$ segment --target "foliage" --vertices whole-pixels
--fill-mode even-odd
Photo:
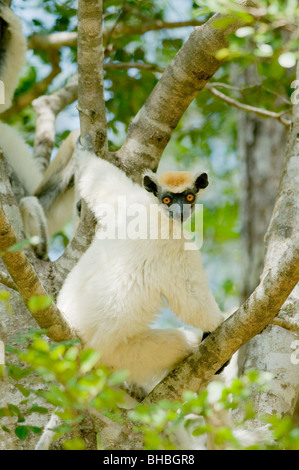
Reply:
[[[131,418],[140,423],[139,427],[144,433],[145,448],[152,449],[153,441],[157,449],[176,449],[177,442],[176,433],[183,425],[195,438],[207,433],[212,434],[214,442],[217,446],[224,446],[228,449],[242,450],[289,449],[299,449],[299,432],[291,418],[287,417],[282,420],[276,416],[265,417],[265,438],[261,440],[257,436],[254,443],[245,440],[238,435],[238,429],[250,429],[248,425],[256,416],[254,409],[253,398],[254,394],[268,389],[270,377],[268,374],[261,374],[256,369],[248,372],[242,377],[233,379],[229,386],[216,380],[210,383],[206,389],[200,393],[185,392],[182,402],[173,403],[165,400],[155,405],[145,404],[138,405],[135,410],[131,412]],[[235,410],[242,411],[243,416],[233,430],[230,426],[224,427],[216,427],[214,418],[225,410]]]
[[[10,403],[0,409],[0,417],[16,417],[16,424],[14,431],[17,437],[22,440],[26,439],[31,432],[41,433],[42,429],[27,423],[27,419],[33,413],[44,414],[55,407],[55,413],[62,419],[62,425],[56,428],[56,438],[69,433],[74,433],[75,448],[83,448],[85,444],[76,434],[82,425],[86,411],[91,410],[95,411],[100,410],[104,414],[109,412],[109,418],[119,419],[117,406],[123,402],[123,393],[115,387],[124,381],[126,374],[119,372],[112,373],[106,368],[99,364],[99,354],[91,350],[83,350],[78,341],[72,341],[51,345],[45,336],[46,331],[36,331],[32,330],[19,338],[14,346],[7,347],[7,354],[14,360],[6,364],[3,370],[2,379],[11,382],[24,397],[19,406]],[[66,443],[67,448],[74,448],[68,439]],[[8,432],[13,431],[4,425],[3,429]],[[29,346],[24,348],[24,344],[29,342]],[[26,377],[26,386],[22,383]],[[40,401],[45,404],[40,405]]]
[[[2,368],[1,380],[6,381],[23,395],[23,399],[18,405],[8,403],[0,409],[0,427],[7,432],[14,432],[18,439],[25,440],[32,434],[41,434],[43,428],[30,424],[30,415],[35,414],[43,415],[53,411],[59,416],[61,424],[55,428],[55,438],[63,438],[63,447],[68,450],[86,449],[83,431],[85,426],[84,421],[87,412],[92,416],[102,416],[121,424],[124,419],[119,408],[125,401],[124,392],[119,388],[127,376],[123,371],[113,373],[101,364],[98,352],[82,349],[80,343],[73,341],[51,344],[45,336],[46,331],[32,330],[18,339],[14,344],[6,348],[9,361]],[[173,450],[178,448],[177,439],[184,429],[196,439],[207,433],[212,433],[215,444],[234,449],[299,449],[299,430],[289,417],[282,419],[274,415],[264,419],[269,426],[269,435],[260,443],[260,439],[249,447],[238,438],[237,430],[256,417],[253,402],[253,395],[269,386],[269,376],[255,371],[251,371],[242,377],[233,380],[229,386],[219,381],[212,381],[201,393],[185,392],[182,401],[176,402],[165,400],[153,405],[145,403],[139,404],[134,409],[129,411],[129,418],[134,424],[136,432],[141,432],[144,440],[144,449],[155,450]],[[224,410],[242,410],[242,417],[235,431],[230,427],[215,427],[212,419]],[[6,417],[14,418],[7,424]],[[101,449],[100,435],[97,440]]]

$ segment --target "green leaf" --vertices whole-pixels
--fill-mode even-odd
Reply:
[[[212,427],[208,425],[202,425],[197,427],[192,431],[192,435],[195,437],[196,437],[203,434],[208,432],[212,432]]]
[[[52,303],[54,299],[50,296],[44,295],[40,295],[42,296],[33,296],[29,299],[28,304],[27,306],[30,312],[33,313],[43,310],[47,309]]]
[[[0,418],[7,417],[7,416],[11,416],[11,415],[7,407],[4,407],[0,408]]]
[[[42,430],[42,428],[41,427],[33,426],[28,426],[28,429],[33,432],[33,433],[37,435],[40,434],[41,434]]]
[[[113,386],[122,384],[128,377],[129,373],[129,372],[125,370],[121,370],[113,373],[109,378],[109,386]]]
[[[29,396],[31,392],[28,389],[21,385],[17,384],[14,386],[21,392],[24,397],[28,397]]]
[[[15,433],[17,437],[21,440],[25,440],[28,436],[29,434],[29,430],[27,426],[17,426],[15,429]]]
[[[30,246],[34,246],[38,244],[40,241],[39,237],[35,236],[28,239],[25,239],[20,241],[8,248],[8,252],[22,251]]]
[[[215,54],[215,58],[220,61],[225,59],[229,57],[230,53],[230,50],[227,48],[221,48],[223,49],[219,49]]]
[[[8,433],[12,432],[5,426],[1,426],[1,429],[6,432]]]
[[[51,349],[49,354],[49,358],[53,361],[60,359],[61,359],[64,353],[66,348],[64,344],[55,344]]]
[[[0,300],[5,301],[9,300],[10,298],[10,293],[7,291],[3,291],[5,290],[1,291],[0,292]]]
[[[47,408],[39,406],[40,405],[34,404],[27,412],[27,414],[34,413],[47,414],[49,410]]]
[[[213,27],[217,28],[218,29],[223,29],[223,30],[227,28],[232,24],[235,22],[235,18],[227,16],[228,17],[224,17],[217,19],[213,20]]]
[[[16,416],[18,417],[18,421],[24,421],[24,417],[20,409],[16,405],[12,404],[8,404],[7,407],[9,411],[11,417],[12,416]]]
[[[65,441],[63,444],[63,448],[66,450],[85,450],[86,448],[86,444],[83,439],[77,438],[73,438],[75,439],[70,439]]]
[[[76,360],[79,354],[79,348],[75,346],[71,346],[66,352],[64,356],[65,360],[74,361]]]
[[[82,351],[80,357],[81,361],[80,372],[83,373],[89,372],[96,364],[99,361],[100,357],[100,353],[96,351],[88,349]]]
[[[42,339],[38,338],[36,340],[35,338],[32,344],[32,349],[35,349],[33,350],[41,352],[45,353],[48,353],[50,349],[50,347],[49,343]]]

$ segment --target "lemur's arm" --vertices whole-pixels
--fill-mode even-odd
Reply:
[[[73,209],[75,196],[74,183],[75,165],[73,157],[75,142],[80,131],[73,131],[63,143],[55,158],[48,168],[41,182],[35,192],[33,196],[23,197],[20,202],[20,209],[24,225],[25,233],[27,237],[38,236],[40,241],[35,247],[35,251],[38,257],[44,258],[48,255],[49,243],[48,237],[58,232],[66,224],[70,217]]]
[[[102,219],[105,206],[109,205],[113,207],[116,215],[120,204],[125,203],[127,208],[132,204],[148,204],[148,197],[144,189],[127,177],[124,172],[112,164],[96,156],[90,147],[83,146],[80,138],[77,142],[75,153],[75,158],[77,162],[77,182],[80,195],[87,203],[98,221]]]
[[[46,171],[40,184],[33,194],[39,201],[44,211],[47,220],[48,234],[52,235],[59,231],[64,224],[68,221],[74,205],[75,195],[74,185],[75,183],[75,162],[73,155],[77,139],[79,135],[79,130],[74,130],[70,134],[63,143],[54,159]]]
[[[177,316],[185,323],[200,329],[205,332],[211,332],[224,320],[219,308],[209,288],[207,278],[202,265],[201,256],[199,250],[193,250],[183,252],[176,268],[175,260],[172,267],[175,271],[174,277],[176,280],[175,285],[169,285],[165,284],[166,288],[163,294],[166,298],[170,307]]]

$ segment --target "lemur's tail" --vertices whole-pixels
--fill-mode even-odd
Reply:
[[[10,107],[16,86],[17,86],[19,77],[22,67],[25,63],[26,55],[26,40],[22,32],[22,26],[19,18],[15,15],[11,9],[0,0],[0,26],[1,30],[0,51],[0,114]]]

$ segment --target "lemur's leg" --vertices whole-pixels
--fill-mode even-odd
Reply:
[[[63,143],[56,156],[46,171],[42,181],[34,194],[38,199],[46,215],[48,234],[51,235],[55,234],[69,219],[74,206],[74,190],[75,168],[75,162],[72,157],[79,134],[79,130],[74,130]]]
[[[75,163],[72,157],[79,131],[73,131],[63,143],[55,158],[49,166],[40,184],[36,190],[33,196],[22,198],[20,202],[20,207],[24,224],[26,237],[39,236],[40,242],[35,248],[36,254],[41,258],[46,258],[48,249],[48,237],[59,231],[68,220],[70,218],[74,204],[74,185]]]
[[[149,329],[145,332],[135,337],[129,338],[127,342],[119,343],[109,353],[105,355],[105,351],[102,351],[102,359],[105,364],[113,369],[126,369],[130,371],[128,381],[138,385],[145,389],[150,389],[158,382],[181,360],[194,350],[201,340],[201,335],[189,330],[179,329]]]
[[[29,196],[21,199],[19,205],[20,210],[23,221],[25,234],[27,238],[35,237],[37,236],[39,240],[37,244],[34,244],[34,250],[37,256],[42,259],[47,257],[49,246],[49,242],[47,228],[47,223],[44,212],[37,198],[33,196]]]

